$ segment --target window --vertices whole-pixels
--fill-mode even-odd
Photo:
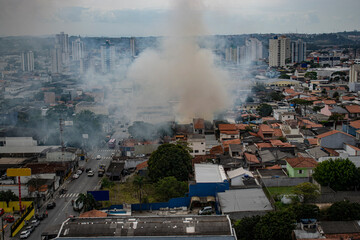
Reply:
[[[205,152],[205,150],[202,150],[202,152]]]
[[[201,144],[204,144],[204,142],[201,142]]]
[[[303,170],[298,170],[299,175],[300,174],[303,174]]]
[[[195,150],[195,153],[199,153],[199,150]]]

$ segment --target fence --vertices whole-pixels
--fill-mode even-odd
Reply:
[[[20,230],[23,227],[24,223],[25,220],[29,220],[34,214],[34,203],[32,202],[26,209],[25,211],[18,220],[13,223],[11,227],[11,237],[14,237]]]

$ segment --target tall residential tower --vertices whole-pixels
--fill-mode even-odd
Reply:
[[[286,65],[287,61],[290,61],[291,54],[290,49],[290,39],[285,37],[286,36],[282,36],[280,37],[273,37],[275,38],[269,40],[269,66],[272,67],[283,67]]]
[[[115,64],[115,47],[111,44],[109,40],[107,40],[104,45],[101,46],[101,63],[102,71],[103,73],[107,73],[111,72],[114,68]]]
[[[29,72],[34,71],[34,55],[32,51],[27,51],[29,52],[25,52],[21,53],[21,63],[22,71],[26,71]]]

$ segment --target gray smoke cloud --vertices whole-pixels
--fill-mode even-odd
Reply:
[[[195,117],[200,117],[211,120],[216,112],[224,109],[229,102],[226,91],[226,87],[228,80],[228,75],[214,64],[215,57],[210,50],[201,48],[197,45],[198,36],[207,34],[206,29],[202,22],[201,1],[187,0],[175,1],[174,11],[171,12],[171,16],[169,20],[168,36],[163,38],[160,49],[158,50],[147,50],[142,53],[131,66],[128,72],[127,76],[133,83],[138,92],[135,102],[137,106],[146,106],[165,105],[170,102],[177,103],[174,107],[174,112],[178,121],[188,121]]]

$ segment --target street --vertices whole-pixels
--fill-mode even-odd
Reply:
[[[91,177],[88,177],[85,171],[80,175],[78,179],[74,179],[74,180],[70,177],[55,193],[53,197],[56,204],[56,208],[47,210],[48,212],[48,217],[41,221],[40,225],[35,229],[28,239],[32,240],[36,240],[41,239],[41,235],[49,226],[61,224],[64,221],[71,215],[77,216],[80,214],[73,210],[71,202],[77,198],[80,193],[86,193],[87,191],[98,190],[100,187],[100,180],[102,179],[97,176],[97,171],[100,164],[104,164],[107,166],[109,166],[111,159],[111,153],[115,152],[118,148],[118,144],[115,149],[108,149],[107,145],[105,145],[101,148],[88,153],[89,161],[79,161],[79,167],[90,168],[94,171],[95,175]],[[66,193],[60,195],[59,190],[63,188],[67,189]],[[46,203],[40,210],[41,213],[46,211]],[[101,160],[96,160],[97,155],[101,155]],[[119,136],[124,136],[123,132],[116,134]],[[19,234],[13,239],[19,239]]]

